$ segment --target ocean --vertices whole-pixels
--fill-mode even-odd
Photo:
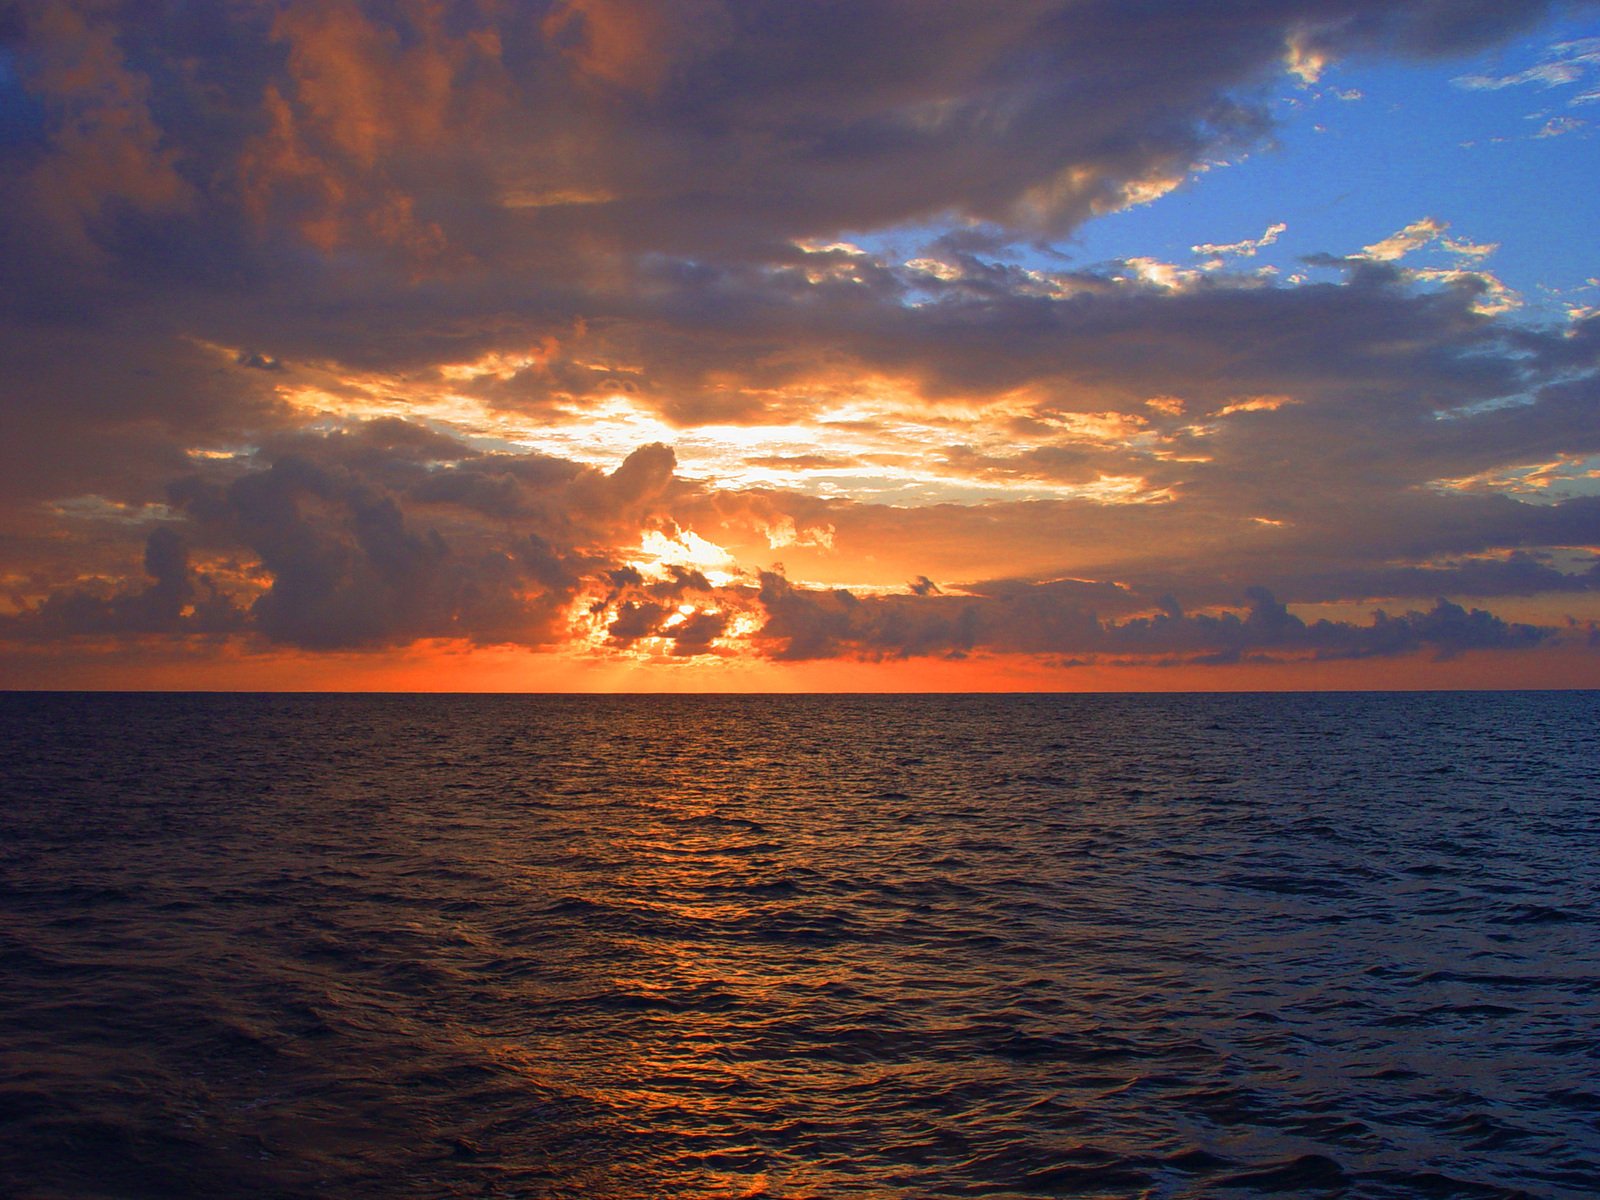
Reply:
[[[0,694],[0,1194],[25,1200],[89,1197],[788,1197],[1592,1197],[1600,1193],[1600,692],[1130,696],[416,696]]]

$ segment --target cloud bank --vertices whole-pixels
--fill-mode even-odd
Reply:
[[[1285,223],[1236,243],[1198,243],[1196,268],[1143,259],[1078,265],[1059,251],[1085,222],[1195,186],[1208,163],[1271,144],[1271,95],[1347,56],[1447,59],[1526,33],[1562,6],[1318,0],[1273,4],[972,3],[593,0],[169,5],[23,0],[0,24],[0,534],[5,584],[0,640],[72,656],[132,642],[378,652],[433,638],[659,661],[943,658],[979,654],[1149,663],[1432,656],[1586,643],[1600,555],[1600,318],[1533,323],[1485,264],[1495,248],[1456,241],[1431,213],[1359,250],[1332,247],[1292,281],[1253,268]],[[1536,77],[1462,77],[1469,89],[1571,82],[1589,57],[1575,44]]]

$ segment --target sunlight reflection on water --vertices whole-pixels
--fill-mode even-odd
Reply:
[[[1595,694],[1225,697],[0,697],[7,797],[0,831],[3,955],[0,1176],[17,1195],[995,1196],[1584,1195],[1600,1172],[1596,900],[1600,885]]]

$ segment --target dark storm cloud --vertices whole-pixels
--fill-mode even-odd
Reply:
[[[647,602],[625,601],[619,606],[615,617],[607,628],[612,639],[620,643],[628,643],[653,634],[673,609],[669,606]]]
[[[672,477],[672,453],[660,445],[636,450],[610,475],[575,469],[538,476],[522,462],[510,463],[495,493],[469,489],[455,494],[440,482],[457,478],[481,485],[494,467],[474,456],[421,477],[409,488],[394,493],[372,483],[369,475],[292,456],[280,458],[267,470],[238,479],[220,493],[199,487],[177,490],[177,498],[217,535],[239,539],[257,555],[273,582],[252,607],[253,626],[272,640],[313,647],[393,643],[421,637],[465,636],[477,640],[537,644],[563,635],[555,621],[576,594],[582,577],[603,564],[591,547],[645,521]],[[522,518],[513,531],[464,521],[467,515]],[[423,442],[434,455],[442,446]]]
[[[731,609],[745,609],[749,603],[748,587],[717,588],[699,571],[669,563],[660,578],[648,578],[633,566],[608,571],[604,577],[609,586],[604,597],[591,603],[590,612],[602,620],[611,644],[627,648],[645,639],[659,639],[669,655],[682,658],[714,652],[713,642],[729,631]]]
[[[169,496],[186,532],[162,525],[148,535],[144,567],[154,584],[104,597],[77,585],[59,588],[4,622],[3,632],[20,637],[247,631],[267,641],[313,649],[393,645],[424,637],[540,645],[566,636],[561,617],[588,579],[609,568],[608,546],[650,522],[672,477],[672,453],[663,446],[643,446],[609,474],[567,463],[542,472],[528,459],[509,460],[498,477],[493,459],[405,422],[378,421],[338,434],[286,438],[264,467],[219,466],[173,483]],[[189,567],[189,542],[220,559],[250,564],[246,581],[223,582]],[[680,572],[665,583],[663,593],[709,584],[694,572]]]
[[[0,321],[0,407],[7,428],[0,446],[0,505],[92,493],[144,501],[159,496],[167,480],[188,469],[186,447],[240,441],[248,434],[281,426],[288,417],[270,390],[271,377],[236,364],[192,341],[162,336],[132,318],[62,324]]]
[[[1104,626],[1105,649],[1115,653],[1199,654],[1214,662],[1238,661],[1253,653],[1274,652],[1308,653],[1317,658],[1358,658],[1409,653],[1426,648],[1444,659],[1466,650],[1508,650],[1529,648],[1556,636],[1556,629],[1508,622],[1483,609],[1467,609],[1441,598],[1429,610],[1392,616],[1380,610],[1367,625],[1321,619],[1309,623],[1294,615],[1265,588],[1247,589],[1248,608],[1243,618],[1234,613],[1186,615],[1173,611]]]
[[[1170,597],[1157,615],[1103,620],[1084,594],[1115,590],[1073,585],[1006,585],[981,596],[857,596],[845,590],[801,589],[776,573],[762,573],[759,601],[769,617],[760,634],[775,658],[958,656],[978,650],[1053,655],[1166,658],[1215,663],[1240,661],[1251,656],[1296,656],[1323,659],[1362,658],[1429,650],[1443,658],[1465,651],[1528,649],[1557,636],[1557,629],[1508,622],[1492,613],[1439,599],[1431,609],[1394,616],[1376,611],[1370,624],[1300,619],[1263,587],[1248,588],[1246,612],[1185,614]]]
[[[1444,596],[1476,598],[1573,594],[1600,590],[1600,571],[1593,567],[1570,572],[1528,553],[1517,551],[1503,558],[1448,560],[1431,566],[1407,565],[1373,566],[1356,561],[1342,566],[1326,562],[1233,564],[1235,573],[1243,574],[1255,568],[1277,593],[1292,595],[1297,602],[1355,601],[1368,602],[1387,597],[1414,598]],[[1227,598],[1230,588],[1217,573],[1206,579],[1177,579],[1171,573],[1140,580],[1142,596],[1159,587],[1175,587],[1213,603]]]
[[[1055,386],[1059,410],[1104,403],[1139,404],[1152,395],[1176,393],[1208,408],[1249,393],[1292,391],[1306,401],[1378,397],[1413,408],[1451,408],[1512,393],[1540,376],[1539,365],[1527,362],[1525,336],[1476,312],[1468,288],[1419,293],[1396,273],[1344,283],[1270,287],[1259,279],[1221,276],[1175,291],[1108,273],[1019,278],[975,281],[965,268],[942,279],[856,257],[851,276],[809,283],[804,274],[820,265],[704,267],[674,274],[662,286],[662,302],[699,331],[701,356],[768,384],[781,384],[827,355],[859,369],[885,371],[915,379],[933,396],[1000,393],[1024,385]],[[914,284],[931,300],[909,306]],[[696,383],[690,371],[680,368],[675,382]],[[769,349],[789,346],[789,357],[775,360]]]
[[[1226,603],[1232,591],[1251,582],[1262,582],[1298,602],[1448,595],[1460,597],[1521,596],[1591,591],[1594,577],[1587,571],[1570,572],[1529,557],[1545,547],[1565,547],[1581,553],[1600,542],[1600,498],[1581,497],[1554,504],[1521,502],[1498,494],[1450,495],[1423,489],[1378,493],[1359,503],[1351,501],[1316,512],[1307,510],[1301,522],[1185,558],[1181,555],[1124,570],[1119,575],[1142,592],[1180,591],[1198,603]]]
[[[695,610],[685,615],[672,605],[632,600],[621,602],[607,628],[609,638],[616,645],[629,646],[645,638],[659,639],[668,644],[668,653],[679,658],[711,653],[713,642],[727,631],[728,619],[726,612],[708,609]]]
[[[147,586],[123,590],[107,595],[83,589],[67,589],[52,594],[35,609],[18,616],[0,618],[0,635],[30,640],[82,635],[174,634],[216,634],[237,631],[244,626],[244,615],[209,576],[192,570],[183,536],[169,527],[157,527],[146,538],[143,567],[151,581]]]

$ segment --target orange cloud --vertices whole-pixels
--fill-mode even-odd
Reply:
[[[679,58],[708,53],[719,42],[726,25],[726,14],[718,0],[679,0],[669,7],[650,0],[559,0],[543,20],[543,33],[563,50],[583,78],[621,90],[647,94],[657,93],[668,81]]]
[[[369,20],[355,3],[320,0],[292,5],[275,20],[271,35],[288,46],[288,72],[294,83],[299,108],[310,128],[349,163],[366,169],[375,166],[382,155],[400,145],[435,145],[445,134],[461,101],[455,94],[457,79],[467,61],[484,50],[482,42],[446,36],[442,27],[443,5],[422,0],[408,0],[392,7],[391,20],[402,19],[415,40],[405,46],[395,25]]]
[[[446,240],[442,225],[421,215],[407,162],[421,153],[440,153],[450,139],[479,132],[502,103],[498,35],[490,27],[455,35],[445,32],[443,6],[430,0],[408,0],[388,11],[384,20],[367,16],[353,3],[295,3],[277,15],[270,36],[287,47],[287,79],[266,85],[262,102],[267,128],[240,148],[237,169],[244,209],[261,227],[275,214],[283,215],[313,245],[326,252],[360,231],[402,251],[414,262],[425,262],[441,254]]]
[[[150,110],[150,81],[129,67],[110,21],[97,21],[66,2],[47,4],[35,13],[28,31],[32,46],[26,75],[33,91],[50,102],[55,113],[49,156],[35,169],[34,184],[41,211],[85,250],[89,243],[81,225],[117,200],[152,213],[176,209],[193,201],[192,192],[176,169],[178,153],[165,139]]]

